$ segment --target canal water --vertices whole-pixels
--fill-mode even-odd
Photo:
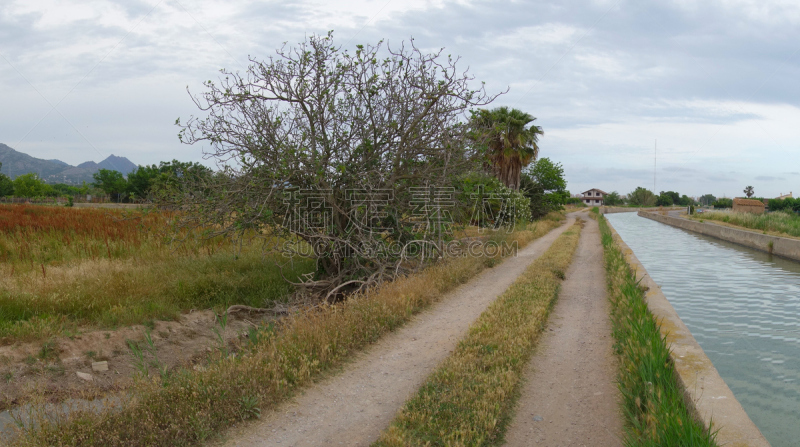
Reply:
[[[685,231],[638,216],[634,213],[619,213],[605,216],[632,250],[673,306],[751,418],[773,447],[800,446],[800,263],[786,260],[730,243]]]

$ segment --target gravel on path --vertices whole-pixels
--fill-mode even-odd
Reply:
[[[613,350],[610,316],[610,304],[607,299],[603,251],[597,222],[583,215],[587,223],[583,230],[577,249],[540,343],[524,374],[525,381],[513,420],[505,435],[506,446],[622,446],[623,420],[619,406],[620,398],[616,385],[617,363]]]
[[[341,373],[333,375],[310,387],[305,392],[271,412],[263,415],[261,420],[228,430],[220,445],[231,446],[327,446],[331,445],[368,446],[377,439],[381,432],[393,419],[406,400],[414,394],[437,365],[448,356],[485,308],[509,287],[528,265],[545,252],[555,239],[575,221],[571,216],[564,224],[519,250],[517,257],[510,257],[495,267],[482,272],[470,281],[444,296],[441,301],[395,332],[388,334],[357,357],[352,363],[345,365]]]

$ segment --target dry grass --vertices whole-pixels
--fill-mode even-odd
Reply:
[[[472,326],[466,338],[460,342],[457,348],[430,377],[415,396],[410,399],[391,425],[380,437],[376,446],[470,446],[495,445],[500,442],[516,397],[523,369],[530,357],[558,293],[559,287],[579,240],[582,220],[577,222],[573,227],[561,235],[544,254],[531,265],[510,288],[493,303],[487,309]]]
[[[150,212],[125,213],[115,210],[76,209],[25,205],[0,205],[0,323],[0,344],[36,340],[71,334],[83,329],[108,328],[142,323],[154,319],[174,319],[189,309],[223,308],[235,303],[262,307],[285,298],[292,290],[282,278],[279,263],[284,264],[283,275],[292,278],[314,269],[313,259],[297,259],[291,263],[275,254],[264,255],[260,245],[245,245],[240,251],[226,239],[196,240],[183,244],[170,244],[166,236],[169,214]]]
[[[464,282],[486,267],[498,261],[492,258],[459,257],[430,267],[419,273],[385,285],[365,295],[352,298],[342,304],[292,316],[283,320],[279,327],[267,326],[251,337],[255,342],[238,356],[221,358],[203,372],[181,370],[164,380],[141,381],[131,389],[132,397],[113,412],[74,412],[60,417],[56,423],[41,417],[35,427],[29,427],[14,441],[16,446],[161,446],[194,445],[224,428],[274,406],[323,373],[340,364],[353,353],[409,320],[411,316],[435,302],[447,291]],[[521,246],[558,226],[563,217],[552,216],[533,225],[531,229],[506,236],[509,245],[516,241]]]

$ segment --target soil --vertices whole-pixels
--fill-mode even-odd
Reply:
[[[571,216],[566,223],[520,250],[517,257],[507,259],[498,266],[487,270],[447,295],[436,305],[420,315],[400,329],[386,336],[365,351],[340,373],[325,378],[294,399],[263,415],[261,420],[229,430],[224,439],[216,441],[214,445],[239,446],[321,446],[332,445],[367,446],[376,440],[383,429],[387,427],[407,399],[413,395],[432,371],[447,357],[466,334],[469,327],[493,300],[509,287],[525,268],[547,249],[554,240],[575,220]]]
[[[123,390],[130,384],[138,370],[126,340],[132,340],[144,347],[145,326],[138,325],[114,330],[92,330],[70,337],[61,337],[44,342],[18,343],[0,347],[0,411],[15,407],[35,396],[42,397],[51,402],[60,402],[70,399],[92,399]],[[183,315],[176,321],[156,321],[150,331],[158,360],[170,370],[180,367],[201,368],[210,354],[216,352],[220,345],[214,330],[221,328],[214,313],[209,310],[191,312]],[[249,317],[239,318],[232,315],[228,321],[223,337],[229,349],[235,351],[236,347],[246,342],[248,328],[259,321]],[[93,371],[92,362],[107,361],[108,371]],[[151,374],[159,374],[153,365],[154,359],[148,354],[144,355]],[[91,381],[80,378],[78,372],[91,375]]]
[[[603,254],[597,222],[581,215],[587,221],[572,262],[536,353],[526,367],[525,380],[514,418],[506,434],[507,446],[622,446],[623,429],[619,394],[615,382],[618,365],[612,348],[613,340],[609,318],[610,304],[607,299]]]

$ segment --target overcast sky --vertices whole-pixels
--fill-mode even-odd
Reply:
[[[217,79],[220,68],[244,71],[248,55],[264,59],[284,42],[297,43],[307,35],[334,30],[335,41],[348,48],[382,39],[394,44],[413,37],[419,47],[461,56],[462,62],[492,93],[511,88],[492,105],[511,105],[535,116],[546,133],[540,142],[541,155],[563,164],[572,193],[594,188],[627,193],[639,185],[653,189],[655,140],[657,144],[656,190],[674,190],[690,195],[740,196],[745,185],[754,185],[756,195],[770,197],[790,191],[800,193],[800,2],[752,0],[661,1],[603,0],[536,2],[382,0],[273,2],[269,1],[137,0],[114,1],[4,0],[0,4],[0,142],[33,156],[76,164],[89,160],[99,161],[113,153],[143,165],[165,160],[202,161],[202,147],[180,145],[174,121],[197,113],[185,88],[201,93],[203,81]]]

